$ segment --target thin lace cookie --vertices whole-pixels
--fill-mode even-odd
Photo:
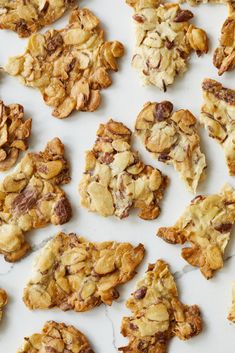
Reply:
[[[40,352],[51,353],[95,353],[92,349],[88,340],[85,335],[73,326],[62,323],[58,323],[54,321],[47,321],[44,326],[41,333],[36,333],[28,337],[25,337],[22,346],[17,351],[17,353],[42,353]]]
[[[32,119],[24,119],[24,109],[22,105],[18,104],[4,105],[3,101],[0,100],[0,172],[9,170],[13,166],[14,166],[18,158],[21,151],[26,151],[28,148],[28,140],[30,136],[31,132]]]
[[[24,289],[23,300],[27,307],[31,309],[48,309],[54,307],[58,307],[63,310],[73,310],[78,312],[87,311],[103,303],[111,305],[119,296],[116,286],[127,282],[134,277],[137,266],[141,263],[144,255],[144,246],[141,244],[135,247],[128,243],[119,243],[112,241],[96,243],[90,242],[74,234],[59,233],[45,246],[36,258],[34,263],[32,276]]]
[[[159,260],[154,264],[149,265],[145,277],[137,283],[137,287],[126,304],[127,308],[131,310],[134,316],[129,317],[124,317],[122,321],[121,333],[129,339],[129,344],[125,347],[119,348],[119,351],[131,353],[166,353],[168,342],[172,337],[176,336],[182,340],[186,340],[199,334],[202,329],[202,321],[199,309],[197,305],[189,306],[184,304],[180,301],[175,281],[170,271],[167,263],[162,260]]]
[[[64,146],[58,138],[55,138],[46,145],[44,152],[34,153],[30,152],[24,157],[18,165],[15,172],[6,176],[0,184],[0,254],[4,255],[6,261],[14,262],[22,258],[29,251],[30,247],[25,237],[25,233],[31,230],[43,227],[51,223],[57,225],[67,223],[71,217],[72,213],[70,204],[64,192],[58,185],[69,183],[70,179],[70,172],[68,163],[64,156]]]
[[[136,42],[132,61],[132,65],[139,73],[142,80],[145,85],[154,85],[163,90],[166,91],[168,85],[172,84],[178,75],[184,73],[187,69],[187,61],[190,54],[195,51],[198,56],[208,51],[208,40],[205,31],[196,27],[189,22],[193,17],[193,13],[188,10],[182,10],[178,4],[168,3],[162,3],[158,0],[126,0],[127,3],[134,8],[135,12],[133,17],[135,28]]]
[[[72,8],[76,4],[77,0],[61,0],[57,1],[53,0],[0,0],[0,29],[6,29],[14,31],[21,37],[29,37],[32,33],[36,32],[45,26],[51,24],[61,17],[67,9]]]
[[[230,176],[231,175],[235,175],[235,126],[234,122],[235,116],[235,90],[229,89],[224,87],[218,82],[214,80],[209,79],[205,79],[202,84],[204,103],[201,109],[200,121],[206,129],[210,137],[214,138],[221,146],[223,149],[225,156]]]
[[[163,196],[168,180],[159,170],[145,164],[141,161],[137,152],[132,150],[131,145],[131,131],[123,124],[110,119],[106,124],[101,124],[97,132],[97,138],[92,150],[88,151],[86,155],[85,171],[79,187],[81,198],[81,205],[91,211],[96,212],[103,216],[108,216],[115,215],[121,219],[128,216],[131,208],[139,208],[139,217],[146,220],[154,219],[158,217],[160,213],[160,208],[159,204]]]
[[[232,295],[232,303],[231,307],[229,311],[228,320],[229,320],[235,323],[235,282],[233,282]]]
[[[58,118],[65,118],[69,116],[73,110],[82,111],[94,111],[99,107],[101,100],[100,90],[111,85],[112,81],[109,74],[110,71],[118,71],[117,59],[124,55],[124,50],[123,46],[120,42],[114,41],[105,41],[104,32],[99,25],[100,21],[92,12],[87,9],[82,9],[76,8],[71,13],[68,26],[60,30],[53,29],[49,30],[44,34],[35,34],[30,37],[25,53],[22,55],[10,58],[5,69],[10,75],[15,76],[20,80],[22,84],[39,89],[46,104],[52,107],[53,111],[52,115]]]
[[[206,162],[205,155],[201,152],[200,145],[200,138],[198,134],[196,119],[190,111],[183,109],[173,112],[173,104],[167,100],[159,103],[146,103],[136,119],[135,130],[141,141],[154,158],[161,162],[168,164],[172,164],[183,180],[189,190],[195,193],[199,182],[204,179],[205,175]]]
[[[183,248],[181,254],[186,261],[193,266],[199,267],[202,274],[208,279],[212,278],[216,270],[223,268],[223,256],[227,245],[230,239],[233,224],[235,221],[235,191],[230,185],[226,184],[219,193],[206,196],[202,195],[197,196],[185,210],[173,227],[162,227],[157,231],[157,235],[169,243],[174,244],[182,244],[189,242],[191,247]]]
[[[4,289],[0,288],[0,322],[3,316],[3,311],[4,307],[7,305],[8,297],[6,291]]]

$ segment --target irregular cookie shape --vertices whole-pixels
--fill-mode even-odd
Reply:
[[[234,69],[235,65],[235,9],[233,3],[227,2],[229,14],[221,29],[220,46],[215,50],[213,58],[213,62],[215,67],[219,69],[218,74],[221,75],[225,72]]]
[[[28,153],[19,164],[15,172],[5,178],[0,184],[0,254],[4,255],[6,261],[13,262],[18,260],[24,256],[30,247],[25,238],[25,233],[33,229],[40,228],[45,226],[50,223],[55,225],[67,223],[71,217],[71,206],[63,190],[58,187],[58,185],[68,183],[70,180],[68,163],[64,156],[64,145],[57,137],[48,143],[44,152],[34,153]]]
[[[63,323],[59,323],[52,321],[48,321],[44,326],[41,334],[36,333],[29,337],[24,337],[24,342],[21,348],[16,353],[58,353],[94,353],[90,345],[88,340],[84,334],[78,330],[73,326],[68,326]]]
[[[72,7],[76,2],[76,0],[18,0],[0,0],[0,29],[9,29],[17,32],[20,37],[27,37],[36,32],[43,27],[51,24],[61,17],[67,9]]]
[[[221,144],[226,158],[226,160],[230,175],[235,175],[235,103],[235,91],[224,87],[218,82],[214,80],[208,79],[204,79],[202,86],[203,92],[204,104],[201,109],[200,121],[205,127],[208,132],[209,136],[217,140],[217,142]]]
[[[177,289],[176,284],[167,264],[162,260],[158,260],[155,264],[149,265],[146,276],[138,282],[136,291],[132,294],[131,298],[127,301],[126,305],[132,312],[134,316],[128,317],[124,317],[122,322],[121,333],[129,339],[129,345],[118,349],[121,351],[131,353],[166,353],[168,341],[175,335],[182,340],[186,340],[200,333],[202,329],[202,322],[199,309],[197,305],[189,306],[180,302]]]
[[[68,26],[60,30],[51,29],[44,34],[36,34],[31,36],[29,40],[27,49],[23,55],[10,58],[5,71],[14,76],[17,76],[24,85],[38,88],[40,91],[46,104],[54,108],[53,115],[58,118],[64,118],[70,115],[73,110],[84,111],[93,111],[97,109],[101,101],[100,90],[111,85],[112,81],[109,75],[109,71],[118,71],[116,59],[122,56],[124,53],[123,45],[116,41],[111,42],[105,41],[104,32],[99,26],[99,20],[87,9],[75,9],[71,14]]]
[[[168,179],[159,170],[144,164],[139,157],[138,152],[131,150],[131,131],[121,123],[110,120],[105,124],[101,124],[97,132],[97,139],[92,150],[88,151],[86,157],[86,161],[85,172],[79,187],[81,198],[81,205],[87,208],[91,211],[96,212],[103,216],[108,216],[115,215],[121,219],[128,216],[131,208],[136,208],[140,209],[139,217],[146,220],[153,219],[159,216],[160,210],[159,203],[162,198]]]
[[[7,293],[5,292],[6,291],[0,288],[0,321],[1,321],[3,314],[3,310],[7,303],[8,299]]]
[[[228,319],[229,320],[235,323],[235,282],[233,283],[232,296],[232,305],[229,312]]]
[[[200,151],[200,138],[197,131],[196,122],[196,118],[192,115],[190,111],[181,109],[173,113],[173,104],[167,100],[160,103],[146,103],[137,118],[135,128],[136,133],[140,138],[146,149],[152,154],[155,159],[167,164],[173,164],[174,168],[178,171],[181,177],[191,191],[196,192],[199,181],[204,177],[205,173],[206,163],[204,154]]]
[[[174,226],[167,228],[163,227],[158,230],[157,235],[166,241],[173,244],[183,244],[188,241],[191,246],[182,249],[181,255],[187,262],[193,266],[199,267],[203,275],[208,279],[213,277],[215,271],[220,270],[223,266],[223,258],[224,252],[230,238],[233,223],[235,222],[235,190],[227,184],[222,189],[220,193],[207,196],[200,195],[193,199],[182,215],[178,220]]]
[[[73,234],[69,234],[59,233],[54,239],[47,243],[36,259],[33,268],[33,274],[24,291],[23,299],[27,307],[31,309],[45,309],[53,307],[58,307],[63,310],[74,310],[78,312],[89,310],[103,303],[109,305],[120,296],[116,288],[120,284],[125,283],[134,277],[136,268],[142,260],[144,255],[144,247],[141,243],[135,248],[129,243],[104,242],[100,243],[93,243],[86,240]]]
[[[0,171],[5,171],[10,169],[16,162],[18,158],[20,151],[24,151],[28,149],[28,139],[31,133],[32,119],[24,120],[24,109],[22,105],[16,104],[12,104],[8,106],[4,105],[4,103],[0,100]]]
[[[154,85],[166,91],[167,86],[173,83],[177,75],[185,72],[187,68],[187,60],[192,51],[196,51],[199,57],[203,53],[207,53],[208,49],[208,42],[206,33],[188,22],[193,17],[193,13],[188,10],[182,10],[178,4],[167,3],[159,5],[159,1],[149,0],[127,0],[127,3],[134,7],[136,13],[133,17],[136,28],[136,43],[132,62],[132,66],[139,72],[144,84],[149,85]]]

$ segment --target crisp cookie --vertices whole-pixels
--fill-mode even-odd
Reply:
[[[24,290],[23,299],[27,307],[31,309],[46,309],[54,307],[58,307],[63,310],[72,310],[80,312],[89,310],[103,303],[109,305],[120,296],[116,288],[120,284],[125,283],[134,277],[137,266],[141,263],[144,255],[144,246],[141,244],[135,247],[128,243],[107,242],[97,243],[90,242],[74,234],[69,234],[59,233],[45,246],[35,260],[33,267],[33,272],[32,276]]]
[[[235,323],[235,282],[233,283],[232,294],[232,305],[229,311],[228,320],[229,320]]]
[[[3,310],[4,308],[7,304],[8,298],[7,294],[5,290],[0,288],[0,321],[1,321],[3,314]]]
[[[24,120],[24,108],[19,104],[13,104],[6,106],[0,99],[0,171],[6,171],[10,169],[16,162],[21,151],[26,151],[28,148],[28,139],[31,133],[32,119]]]
[[[159,260],[155,263],[148,266],[147,273],[144,278],[137,283],[137,288],[125,305],[132,311],[133,316],[123,318],[121,329],[121,333],[129,339],[129,345],[118,349],[121,351],[131,353],[166,353],[168,341],[175,335],[182,340],[186,340],[200,333],[202,329],[202,321],[199,309],[197,305],[189,306],[184,304],[180,301],[175,281],[166,262]]]
[[[187,2],[189,5],[194,6],[201,4],[208,4],[206,3],[215,4],[226,4],[231,0],[180,0],[179,3],[183,3]]]
[[[205,155],[201,152],[200,145],[200,138],[197,131],[196,118],[192,115],[190,111],[181,109],[173,113],[173,104],[167,100],[160,103],[146,103],[136,119],[135,131],[146,148],[152,155],[157,160],[167,164],[172,164],[189,189],[191,191],[195,193],[199,182],[204,178],[206,165]]]
[[[97,139],[92,150],[88,151],[86,155],[86,159],[85,172],[79,186],[81,198],[81,205],[87,208],[91,211],[96,212],[103,216],[108,216],[115,215],[121,219],[128,216],[131,208],[140,208],[139,217],[148,220],[157,218],[160,213],[160,209],[159,204],[163,196],[168,180],[159,170],[145,164],[141,161],[137,152],[131,149],[131,131],[122,123],[110,120],[105,124],[101,124],[97,132]]]
[[[201,109],[200,121],[204,126],[208,132],[209,136],[215,139],[222,146],[225,156],[230,175],[235,175],[235,126],[234,122],[235,114],[235,90],[229,89],[224,87],[218,82],[214,80],[209,79],[205,79],[202,84],[204,103]]]
[[[132,61],[132,65],[139,73],[142,80],[145,85],[154,85],[166,91],[168,85],[172,84],[178,74],[184,73],[187,69],[187,60],[192,51],[196,51],[199,57],[203,53],[207,53],[208,49],[208,42],[206,32],[196,27],[188,22],[193,18],[193,13],[188,10],[182,10],[179,5],[170,3],[160,4],[160,1],[148,0],[127,0],[125,1],[135,9],[135,13],[133,17],[135,25],[136,35],[136,42]]]
[[[95,353],[92,349],[88,340],[85,335],[73,326],[62,323],[58,323],[54,321],[47,321],[43,328],[42,333],[37,333],[30,336],[24,338],[24,342],[21,348],[17,350],[17,353],[69,353]]]
[[[92,12],[87,9],[80,9],[76,8],[71,14],[68,26],[60,30],[51,29],[44,34],[35,34],[30,37],[25,53],[22,55],[10,58],[6,67],[6,71],[11,75],[18,77],[23,84],[27,86],[38,88],[40,91],[46,104],[54,108],[52,115],[58,118],[65,118],[69,116],[73,110],[84,111],[94,111],[99,107],[101,99],[100,92],[103,88],[110,86],[112,82],[109,73],[111,71],[118,71],[117,58],[123,56],[124,52],[123,46],[120,42],[114,41],[106,41],[104,37],[104,31],[100,28],[98,18],[94,16]]]
[[[200,195],[196,197],[186,209],[173,227],[163,227],[158,230],[157,235],[166,241],[172,244],[183,244],[188,241],[191,246],[182,249],[181,255],[187,262],[193,266],[199,267],[202,274],[208,279],[212,278],[216,270],[223,268],[223,257],[225,249],[229,241],[233,224],[235,221],[235,191],[230,185],[226,184],[222,189],[220,193],[207,196]]]
[[[32,33],[36,32],[46,25],[50,25],[62,16],[66,10],[70,8],[76,4],[76,0],[0,0],[0,29],[8,29],[16,32],[21,37],[29,37]]]
[[[70,179],[70,173],[68,163],[64,156],[64,146],[58,137],[49,142],[43,152],[35,153],[28,153],[19,164],[16,171],[4,178],[0,185],[0,254],[4,255],[6,261],[15,262],[24,256],[30,248],[25,238],[25,233],[33,229],[40,228],[45,226],[50,223],[57,225],[67,223],[71,217],[71,206],[63,190],[57,185],[69,183]]]

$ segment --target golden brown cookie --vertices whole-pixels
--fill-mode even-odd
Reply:
[[[233,283],[232,294],[232,305],[229,311],[228,320],[229,320],[235,323],[235,282]]]
[[[31,133],[32,119],[24,120],[24,108],[19,104],[4,105],[3,101],[0,101],[0,171],[6,171],[10,169],[16,162],[21,151],[26,151],[28,148],[28,139]]]
[[[38,88],[40,91],[46,104],[53,107],[53,115],[58,118],[64,118],[69,116],[73,110],[82,111],[94,111],[99,107],[101,99],[100,92],[103,88],[110,86],[112,82],[109,73],[111,71],[118,71],[117,58],[123,56],[124,52],[123,45],[119,42],[115,41],[111,42],[105,40],[104,32],[100,26],[98,18],[94,16],[92,12],[87,9],[80,9],[76,8],[71,14],[68,26],[60,30],[51,29],[44,34],[35,34],[30,37],[25,53],[19,56],[10,58],[5,70],[11,75],[18,77],[23,84],[27,86]]]
[[[21,348],[17,350],[17,353],[69,353],[95,353],[92,349],[88,340],[84,334],[78,330],[73,326],[67,325],[63,323],[59,323],[52,321],[47,321],[43,328],[42,333],[37,333],[30,336],[24,338],[24,342]]]
[[[224,87],[218,82],[214,80],[208,79],[204,79],[202,86],[204,103],[201,109],[200,121],[204,126],[208,132],[209,136],[213,138],[222,146],[225,156],[230,175],[235,175],[235,126],[234,122],[235,116],[235,90],[229,89]]]
[[[4,308],[7,304],[8,298],[7,294],[5,290],[0,288],[0,321],[1,321],[3,314],[3,310]]]
[[[86,160],[85,171],[79,187],[81,198],[81,205],[87,208],[91,211],[96,212],[103,216],[108,216],[115,215],[121,219],[128,216],[131,208],[136,208],[140,209],[139,217],[148,220],[157,218],[160,212],[160,208],[159,204],[163,196],[168,180],[159,170],[145,164],[141,161],[137,152],[131,149],[131,131],[122,123],[110,120],[105,124],[101,124],[97,132],[97,139],[92,150],[88,151],[86,155]]]
[[[200,311],[197,305],[189,306],[184,304],[180,301],[175,281],[166,262],[159,260],[154,264],[149,265],[145,277],[137,283],[137,288],[125,305],[132,311],[133,316],[123,318],[121,329],[121,333],[129,339],[129,345],[118,349],[121,351],[131,353],[166,353],[168,341],[175,335],[182,340],[186,340],[200,333],[202,329],[202,320],[200,315]]]
[[[50,223],[57,225],[67,223],[71,217],[71,206],[64,192],[58,185],[70,182],[70,173],[68,163],[64,156],[64,146],[58,137],[49,142],[43,152],[35,153],[28,153],[19,164],[16,171],[4,178],[0,185],[0,254],[4,255],[6,261],[13,262],[17,261],[25,255],[30,247],[25,238],[25,233],[31,230],[43,227]]]
[[[27,37],[41,29],[43,27],[51,24],[61,17],[65,11],[75,5],[76,0],[0,0],[0,29],[8,29],[17,32],[20,37]]]
[[[200,138],[198,134],[196,118],[192,115],[190,111],[183,109],[173,112],[173,104],[167,100],[159,103],[146,103],[136,119],[135,131],[146,148],[152,155],[156,159],[161,162],[168,164],[172,164],[183,180],[189,190],[195,193],[199,182],[204,178],[206,165],[205,155],[201,152],[200,145]]]
[[[166,91],[168,85],[172,84],[178,75],[184,73],[187,69],[187,60],[190,54],[195,50],[198,56],[208,51],[208,42],[206,33],[201,29],[196,27],[189,22],[193,17],[192,11],[181,9],[178,4],[169,3],[161,4],[161,1],[151,0],[126,0],[127,3],[134,8],[135,12],[133,18],[135,26],[136,38],[136,42],[132,61],[132,65],[139,73],[142,80],[145,85],[154,85]]]
[[[128,243],[107,242],[97,243],[90,242],[74,234],[68,234],[60,233],[45,246],[37,257],[33,266],[33,274],[24,291],[23,299],[27,307],[31,309],[48,309],[56,306],[63,310],[74,310],[78,312],[89,310],[103,303],[109,305],[120,296],[116,288],[120,284],[125,283],[134,277],[136,269],[142,260],[144,255],[144,246],[141,244],[135,247]]]
[[[157,235],[169,243],[174,244],[182,244],[189,242],[191,247],[183,248],[181,254],[186,261],[193,266],[199,267],[203,275],[208,279],[212,277],[216,271],[223,267],[223,257],[225,249],[229,241],[233,224],[235,221],[235,191],[230,185],[226,184],[222,189],[220,193],[206,196],[202,195],[197,196],[186,209],[173,227],[163,227],[158,230]]]

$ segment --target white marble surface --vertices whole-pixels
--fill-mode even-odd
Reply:
[[[155,236],[156,228],[173,224],[193,196],[187,191],[172,168],[153,161],[137,139],[133,139],[134,144],[139,150],[144,161],[158,167],[170,177],[170,184],[163,202],[161,216],[155,221],[144,221],[137,218],[136,213],[132,212],[129,218],[121,221],[114,218],[104,219],[79,207],[79,196],[77,190],[77,185],[81,177],[84,163],[84,151],[91,147],[95,139],[95,133],[99,123],[104,122],[110,117],[123,121],[129,127],[133,129],[135,118],[145,101],[171,100],[177,108],[189,108],[197,117],[202,103],[200,85],[204,77],[218,78],[216,70],[211,63],[213,51],[217,43],[220,27],[226,16],[225,6],[215,5],[205,5],[193,10],[195,14],[195,23],[207,30],[210,40],[210,53],[200,58],[193,55],[190,62],[190,70],[165,93],[155,88],[142,87],[136,72],[130,68],[131,53],[134,40],[131,19],[132,11],[123,0],[85,0],[80,2],[81,6],[87,6],[99,16],[105,27],[108,39],[117,39],[123,42],[126,48],[126,55],[121,62],[119,73],[113,75],[113,86],[102,93],[103,99],[101,108],[96,113],[75,113],[69,119],[61,121],[50,116],[51,109],[45,106],[39,93],[32,89],[24,87],[14,78],[1,75],[0,95],[6,104],[18,102],[25,106],[26,116],[33,116],[33,134],[30,149],[37,151],[43,148],[48,140],[58,135],[65,144],[72,167],[72,182],[64,188],[68,193],[73,206],[73,219],[62,227],[50,226],[44,229],[31,232],[28,238],[33,247],[33,252],[21,261],[13,265],[0,260],[0,286],[6,289],[9,295],[9,302],[0,326],[0,353],[14,353],[21,344],[24,336],[40,331],[45,321],[52,319],[74,325],[83,331],[90,339],[96,353],[116,353],[118,348],[128,343],[120,334],[121,316],[130,314],[125,307],[125,301],[133,290],[136,280],[143,275],[148,263],[162,258],[169,262],[172,270],[176,275],[182,301],[188,304],[198,304],[202,311],[204,323],[203,332],[197,337],[184,343],[176,338],[171,341],[168,353],[231,353],[235,351],[235,325],[230,324],[226,318],[231,299],[231,284],[235,277],[235,242],[232,238],[227,249],[225,266],[212,280],[206,281],[197,269],[190,267],[180,256],[180,247],[167,244]],[[102,306],[85,313],[64,312],[57,310],[31,312],[24,305],[21,299],[23,288],[30,273],[32,261],[37,251],[60,229],[69,232],[75,232],[95,241],[112,240],[129,241],[135,244],[142,242],[146,245],[147,254],[134,279],[120,288],[120,299],[110,307]],[[206,153],[208,164],[207,178],[197,193],[217,192],[226,181],[235,186],[235,179],[228,176],[223,153],[219,146],[201,130],[203,149]],[[15,34],[5,31],[0,31],[0,65],[4,65],[8,57],[22,52],[27,41],[18,38]],[[223,76],[220,80],[229,87],[235,88],[234,80],[235,72]],[[67,16],[55,24],[58,28],[66,24]]]

